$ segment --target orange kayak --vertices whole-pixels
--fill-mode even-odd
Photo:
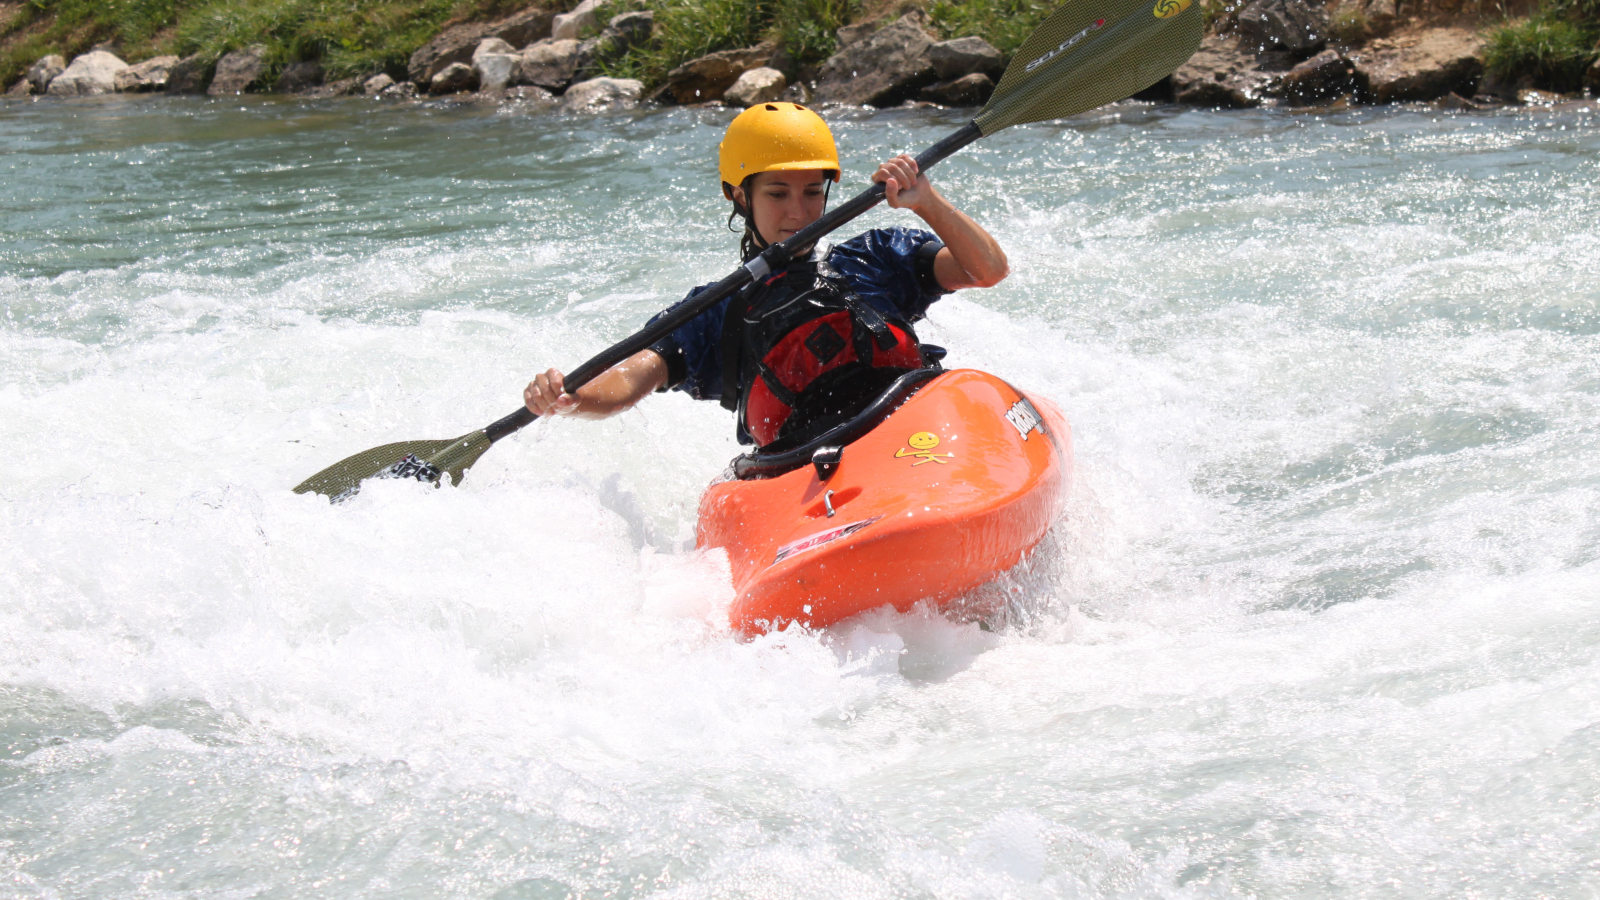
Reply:
[[[697,544],[728,550],[736,598],[729,610],[731,625],[745,634],[780,628],[793,621],[819,628],[886,604],[903,611],[924,600],[940,606],[989,581],[1019,562],[1063,512],[1071,468],[1071,427],[1052,403],[1019,391],[995,376],[974,370],[923,370],[907,374],[858,417],[802,445],[782,452],[749,454],[733,461],[733,478],[712,485],[700,499]]]

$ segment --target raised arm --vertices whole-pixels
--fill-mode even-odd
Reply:
[[[662,357],[652,350],[644,350],[632,356],[583,385],[575,396],[564,392],[563,373],[553,368],[538,376],[525,388],[524,401],[528,409],[539,416],[563,415],[589,419],[602,419],[629,409],[645,396],[665,383],[667,376],[667,366]]]
[[[893,208],[909,208],[925,221],[946,245],[934,259],[934,274],[942,287],[951,291],[969,287],[990,287],[1004,279],[1010,271],[1005,252],[990,234],[936,191],[925,175],[919,172],[914,157],[901,155],[884,162],[873,176],[873,182],[885,182],[887,203]]]

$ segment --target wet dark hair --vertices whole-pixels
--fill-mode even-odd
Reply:
[[[768,245],[754,224],[752,212],[740,204],[737,200],[733,200],[733,208],[728,217],[727,226],[730,232],[740,232],[734,225],[735,218],[742,219],[743,224],[740,245],[741,262],[748,262],[765,249]],[[755,175],[751,175],[741,182],[740,188],[747,199],[751,197]],[[733,199],[733,187],[724,181],[723,185],[726,197]]]

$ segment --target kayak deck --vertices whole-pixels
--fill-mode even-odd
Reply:
[[[711,486],[700,499],[698,546],[725,548],[729,555],[736,598],[729,610],[730,623],[745,634],[779,628],[792,621],[819,628],[886,604],[902,611],[925,599],[940,605],[986,582],[1018,563],[1063,511],[1071,467],[1071,428],[1053,404],[1019,391],[995,376],[973,370],[954,370],[931,380],[868,433],[846,446],[825,481],[811,464],[763,480],[725,481]]]

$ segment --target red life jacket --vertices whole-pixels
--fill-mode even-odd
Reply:
[[[851,382],[875,383],[882,380],[868,375],[897,375],[929,364],[910,324],[899,317],[886,316],[849,291],[842,276],[824,261],[825,251],[819,249],[810,260],[800,261],[731,301],[725,315],[722,339],[723,381],[722,404],[737,411],[744,429],[760,448],[787,434],[784,425],[816,415],[845,415],[860,392],[851,390]],[[811,414],[796,417],[797,408]]]

